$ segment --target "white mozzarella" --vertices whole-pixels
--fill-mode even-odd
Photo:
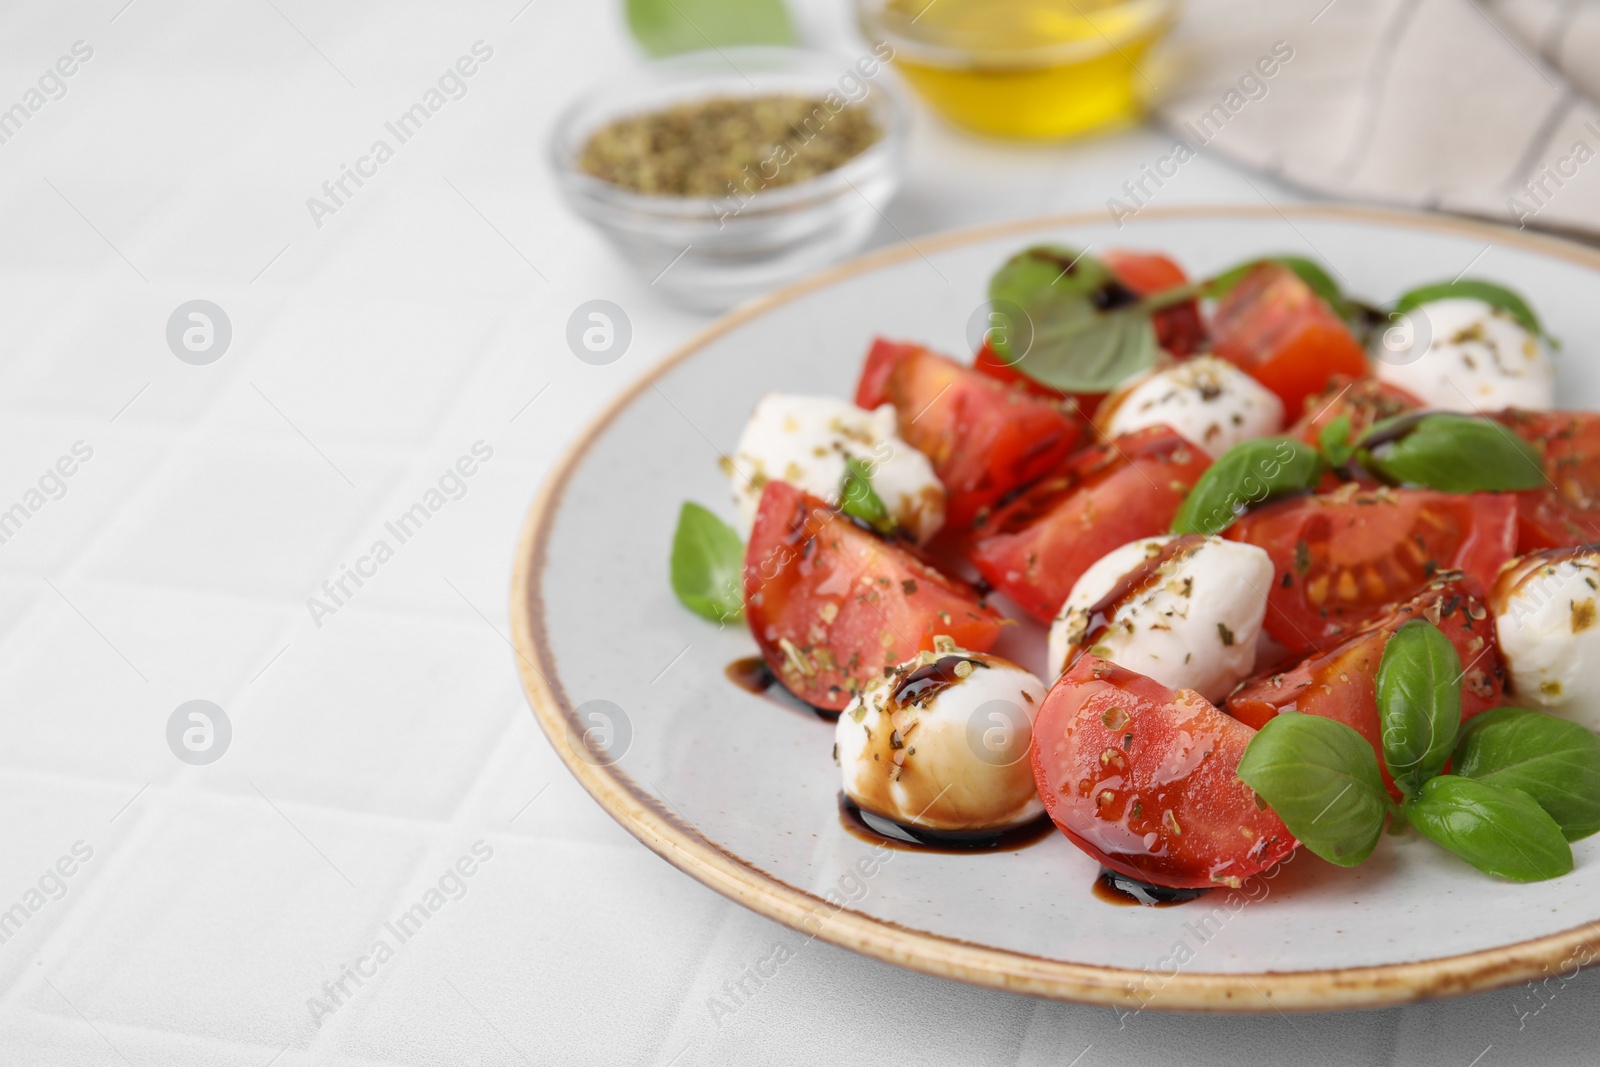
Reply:
[[[1086,640],[1094,640],[1088,651],[1173,688],[1190,688],[1216,702],[1252,672],[1274,570],[1268,554],[1259,547],[1212,537],[1194,542],[1171,554],[1150,577],[1112,607],[1101,634],[1091,634],[1092,612],[1132,571],[1159,557],[1174,538],[1165,536],[1137,540],[1112,551],[1091,566],[1079,579],[1050,629],[1048,654],[1051,668],[1058,675],[1075,659]]]
[[[874,679],[838,717],[835,754],[841,770],[844,792],[863,809],[903,824],[941,831],[1004,830],[1042,814],[1029,758],[1033,719],[1047,692],[1038,677],[1000,657],[961,651],[945,638],[936,652],[925,652],[896,668],[894,674]],[[940,673],[946,684],[932,686],[920,700],[911,693],[897,703],[893,694],[914,671],[938,664],[945,657],[957,657]]]
[[[1386,332],[1375,376],[1406,391],[1430,408],[1468,412],[1512,407],[1542,411],[1554,407],[1555,369],[1545,344],[1508,313],[1476,299],[1450,298],[1423,304]]]
[[[1120,387],[1105,403],[1110,415],[1102,415],[1101,422],[1107,434],[1113,436],[1164,423],[1214,457],[1242,441],[1279,432],[1284,422],[1284,406],[1278,397],[1245,372],[1219,357],[1204,356],[1148,373]]]
[[[1503,568],[1490,597],[1500,649],[1510,676],[1515,704],[1558,709],[1592,729],[1600,728],[1600,635],[1600,551],[1588,549],[1558,549],[1535,553],[1513,561]]]
[[[868,466],[872,488],[898,523],[920,543],[926,543],[944,523],[945,493],[926,456],[898,437],[895,409],[887,403],[870,412],[838,398],[769,393],[758,402],[741,436],[728,471],[746,532],[752,524],[765,483],[778,479],[837,505],[848,458],[855,458]]]

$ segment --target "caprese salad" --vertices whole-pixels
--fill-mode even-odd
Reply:
[[[759,401],[725,465],[740,525],[685,503],[672,549],[672,586],[686,606],[719,623],[744,617],[770,682],[831,717],[844,802],[903,840],[981,845],[1045,817],[1118,878],[1175,892],[1240,884],[1303,847],[1340,866],[1365,861],[1386,826],[1411,827],[1489,874],[1527,882],[1572,869],[1571,842],[1600,828],[1600,544],[1600,413],[1555,410],[1554,342],[1528,303],[1506,287],[1471,279],[1418,287],[1381,309],[1350,299],[1314,261],[1268,256],[1197,281],[1164,255],[1035,246],[1013,255],[990,282],[991,328],[971,360],[956,360],[915,342],[875,340],[851,398],[770,394]],[[994,651],[1031,639],[1044,647],[1042,677]]]

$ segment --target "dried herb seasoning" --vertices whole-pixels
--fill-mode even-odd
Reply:
[[[724,197],[789,185],[835,170],[879,140],[883,133],[865,107],[849,103],[831,108],[825,98],[791,95],[708,98],[618,119],[597,130],[585,144],[578,162],[582,171],[604,181],[636,191],[655,195]]]

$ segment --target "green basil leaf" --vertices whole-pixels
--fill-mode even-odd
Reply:
[[[626,12],[629,28],[649,56],[660,56],[727,46],[750,45],[792,45],[796,39],[783,0],[626,0]]]
[[[1266,437],[1244,441],[1228,450],[1209,467],[1186,497],[1173,520],[1172,532],[1180,534],[1195,533],[1214,535],[1225,529],[1250,506],[1284,494],[1310,490],[1315,486],[1324,469],[1322,456],[1314,447],[1294,437]]]
[[[1417,485],[1449,492],[1508,491],[1537,488],[1546,484],[1544,466],[1536,450],[1515,432],[1489,419],[1444,412],[1402,415],[1376,423],[1358,441],[1360,463],[1375,475],[1392,484]]]
[[[1395,314],[1403,314],[1426,303],[1453,298],[1476,299],[1508,313],[1530,332],[1543,337],[1554,346],[1559,347],[1558,343],[1545,331],[1533,309],[1520,295],[1500,285],[1477,279],[1459,279],[1455,281],[1431,284],[1416,288],[1402,295],[1393,308]]]
[[[1453,774],[1524,791],[1553,818],[1568,841],[1577,840],[1600,831],[1600,737],[1577,723],[1527,709],[1507,707],[1483,713],[1467,721],[1453,756]]]
[[[1034,246],[1012,256],[992,277],[988,291],[991,304],[1019,308],[1029,328],[993,332],[991,342],[997,354],[1030,378],[1066,392],[1105,393],[1129,377],[1153,365],[1159,353],[1149,309],[1119,281],[1106,265],[1085,253],[1060,246]]]
[[[702,617],[718,622],[738,619],[742,614],[742,590],[744,547],[737,531],[706,509],[691,502],[684,502],[673,540],[670,568],[672,589],[683,604]]]
[[[1418,794],[1426,781],[1439,774],[1450,757],[1460,728],[1462,664],[1451,642],[1439,629],[1423,619],[1411,619],[1392,635],[1385,646],[1376,676],[1376,696],[1384,760],[1397,787],[1409,797]]]
[[[1409,821],[1421,834],[1450,850],[1483,872],[1517,882],[1541,881],[1568,873],[1573,867],[1572,852],[1557,823],[1529,795],[1521,791],[1455,775],[1444,775],[1428,781],[1415,801],[1404,807]]]
[[[1342,318],[1350,319],[1353,309],[1340,287],[1323,267],[1314,260],[1294,255],[1278,255],[1251,260],[1233,267],[1214,277],[1206,286],[1206,295],[1218,300],[1234,287],[1253,268],[1264,262],[1275,262],[1287,267],[1292,271]]]
[[[1350,416],[1346,413],[1342,413],[1322,428],[1319,434],[1319,446],[1330,467],[1341,467],[1354,455],[1355,449],[1351,442],[1352,424]]]
[[[1301,843],[1326,860],[1342,866],[1355,866],[1369,857],[1382,833],[1385,817],[1392,807],[1371,745],[1354,729],[1333,719],[1285,711],[1267,722],[1250,741],[1235,773],[1272,808]]]
[[[890,535],[895,530],[896,524],[887,507],[871,485],[871,470],[867,464],[854,456],[846,457],[846,470],[841,482],[840,497],[840,511],[861,520],[880,532]]]

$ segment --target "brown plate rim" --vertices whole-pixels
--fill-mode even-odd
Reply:
[[[527,514],[516,551],[510,594],[510,615],[519,675],[536,719],[575,778],[629,833],[671,864],[737,903],[806,934],[883,961],[944,978],[1037,996],[1136,1010],[1249,1013],[1373,1008],[1496,989],[1570,970],[1600,955],[1600,920],[1538,938],[1468,953],[1406,963],[1322,970],[1160,974],[1153,994],[1150,971],[1075,963],[972,943],[870,917],[776,879],[707,839],[631,780],[616,764],[601,766],[578,756],[583,731],[563,690],[543,626],[542,578],[548,538],[572,474],[596,438],[654,381],[724,334],[797,297],[881,267],[935,251],[1002,237],[1102,224],[1103,213],[1084,212],[1018,219],[950,231],[864,255],[787,287],[721,317],[624,388],[577,437],[551,471]],[[1215,205],[1145,209],[1143,219],[1258,218],[1345,220],[1464,234],[1568,260],[1600,271],[1600,252],[1557,238],[1473,220],[1352,204]]]

